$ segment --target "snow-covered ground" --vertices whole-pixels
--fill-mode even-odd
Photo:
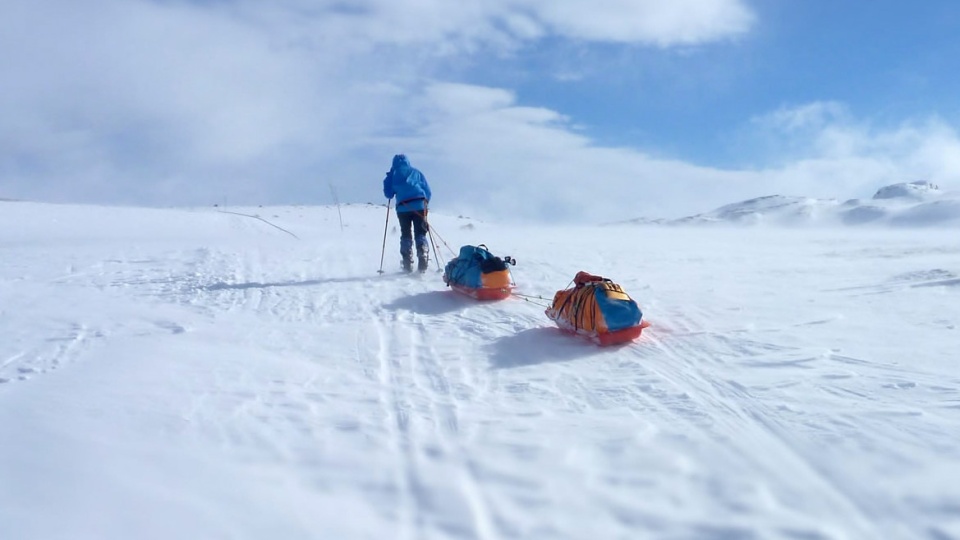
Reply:
[[[462,244],[486,243],[496,254],[515,256],[514,276],[523,294],[549,298],[581,269],[611,277],[638,301],[652,325],[636,343],[607,350],[557,331],[536,299],[480,303],[446,290],[434,265],[424,277],[398,274],[397,232],[391,215],[384,275],[379,275],[385,208],[361,205],[337,207],[231,208],[269,221],[206,209],[140,209],[2,202],[0,206],[0,535],[1,539],[587,539],[960,539],[960,236],[955,228],[825,227],[800,229],[609,226],[509,226],[432,213],[444,260]]]

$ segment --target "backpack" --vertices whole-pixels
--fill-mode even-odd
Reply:
[[[578,272],[574,279],[574,287],[556,292],[552,304],[546,311],[547,316],[556,322],[563,329],[593,336],[620,331],[630,328],[639,328],[642,323],[642,312],[637,304],[621,287],[610,279],[584,272]]]

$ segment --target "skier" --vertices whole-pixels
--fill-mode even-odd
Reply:
[[[404,153],[393,156],[392,165],[383,182],[383,193],[388,200],[397,197],[396,209],[401,231],[400,249],[403,271],[412,272],[412,247],[416,245],[419,272],[425,272],[428,266],[428,252],[427,235],[429,226],[426,219],[428,206],[431,196],[430,187],[422,173],[411,165]]]

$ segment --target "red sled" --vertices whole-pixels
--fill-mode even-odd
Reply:
[[[595,342],[602,346],[607,346],[630,342],[640,337],[644,328],[649,327],[651,323],[647,321],[642,321],[639,325],[611,332],[601,333],[597,335]]]
[[[652,325],[650,322],[643,320],[640,324],[615,331],[603,332],[589,331],[582,329],[575,329],[559,321],[556,321],[560,330],[565,333],[577,335],[583,337],[592,342],[602,347],[621,344],[630,342],[639,338],[642,334],[642,330]]]

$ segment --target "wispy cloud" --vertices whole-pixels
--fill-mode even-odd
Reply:
[[[446,52],[483,45],[539,39],[547,35],[598,42],[653,44],[664,46],[697,44],[738,36],[748,31],[755,22],[755,16],[742,0],[676,0],[669,2],[654,0],[600,0],[589,2],[578,0],[555,0],[551,2],[536,0],[462,0],[454,3],[443,0],[418,0],[414,1],[372,0],[337,1],[283,0],[264,9],[261,2],[241,1],[230,5],[239,13],[248,15],[251,20],[264,21],[265,9],[271,10],[269,20],[288,28],[295,24],[315,35],[323,34],[356,50],[365,46],[429,44],[437,51]]]
[[[822,196],[871,192],[883,184],[916,180],[929,180],[947,186],[955,185],[960,174],[960,138],[955,128],[936,116],[905,120],[893,125],[880,125],[852,114],[846,105],[838,102],[815,102],[789,107],[783,107],[752,122],[757,129],[754,136],[765,141],[782,156],[781,165],[767,170],[770,177],[778,178],[787,186],[795,186],[794,194],[813,194]]]
[[[783,106],[775,111],[753,119],[754,122],[763,128],[793,134],[813,130],[818,130],[829,124],[848,121],[850,116],[846,107],[841,103],[834,101],[819,101],[796,106]]]
[[[585,2],[578,0],[558,0],[550,2],[538,2],[534,1],[522,3],[535,12],[537,19],[545,22],[554,32],[571,37],[595,41],[656,44],[660,46],[687,45],[707,42],[744,34],[754,23],[754,14],[739,0],[676,0],[669,2],[654,0],[607,0],[595,2]]]
[[[791,164],[763,171],[724,171],[649,155],[642,148],[607,148],[588,138],[564,112],[520,102],[512,89],[461,83],[465,64],[523,52],[523,47],[543,39],[661,47],[684,46],[738,38],[758,22],[743,0],[609,0],[600,2],[513,0],[361,0],[351,1],[281,0],[267,4],[246,0],[91,0],[87,2],[14,0],[3,5],[0,27],[0,116],[0,196],[64,201],[170,204],[327,202],[330,184],[335,184],[342,200],[379,201],[379,182],[394,152],[407,152],[435,185],[436,206],[502,217],[603,219],[693,211],[765,190],[814,184],[824,172],[853,164],[860,175],[898,171],[880,156],[885,149],[905,148],[903,169],[912,160],[941,175],[956,170],[956,133],[936,120],[900,130],[877,132],[852,129],[836,112],[843,105],[827,103],[778,112],[755,128],[792,125],[811,141]]]

